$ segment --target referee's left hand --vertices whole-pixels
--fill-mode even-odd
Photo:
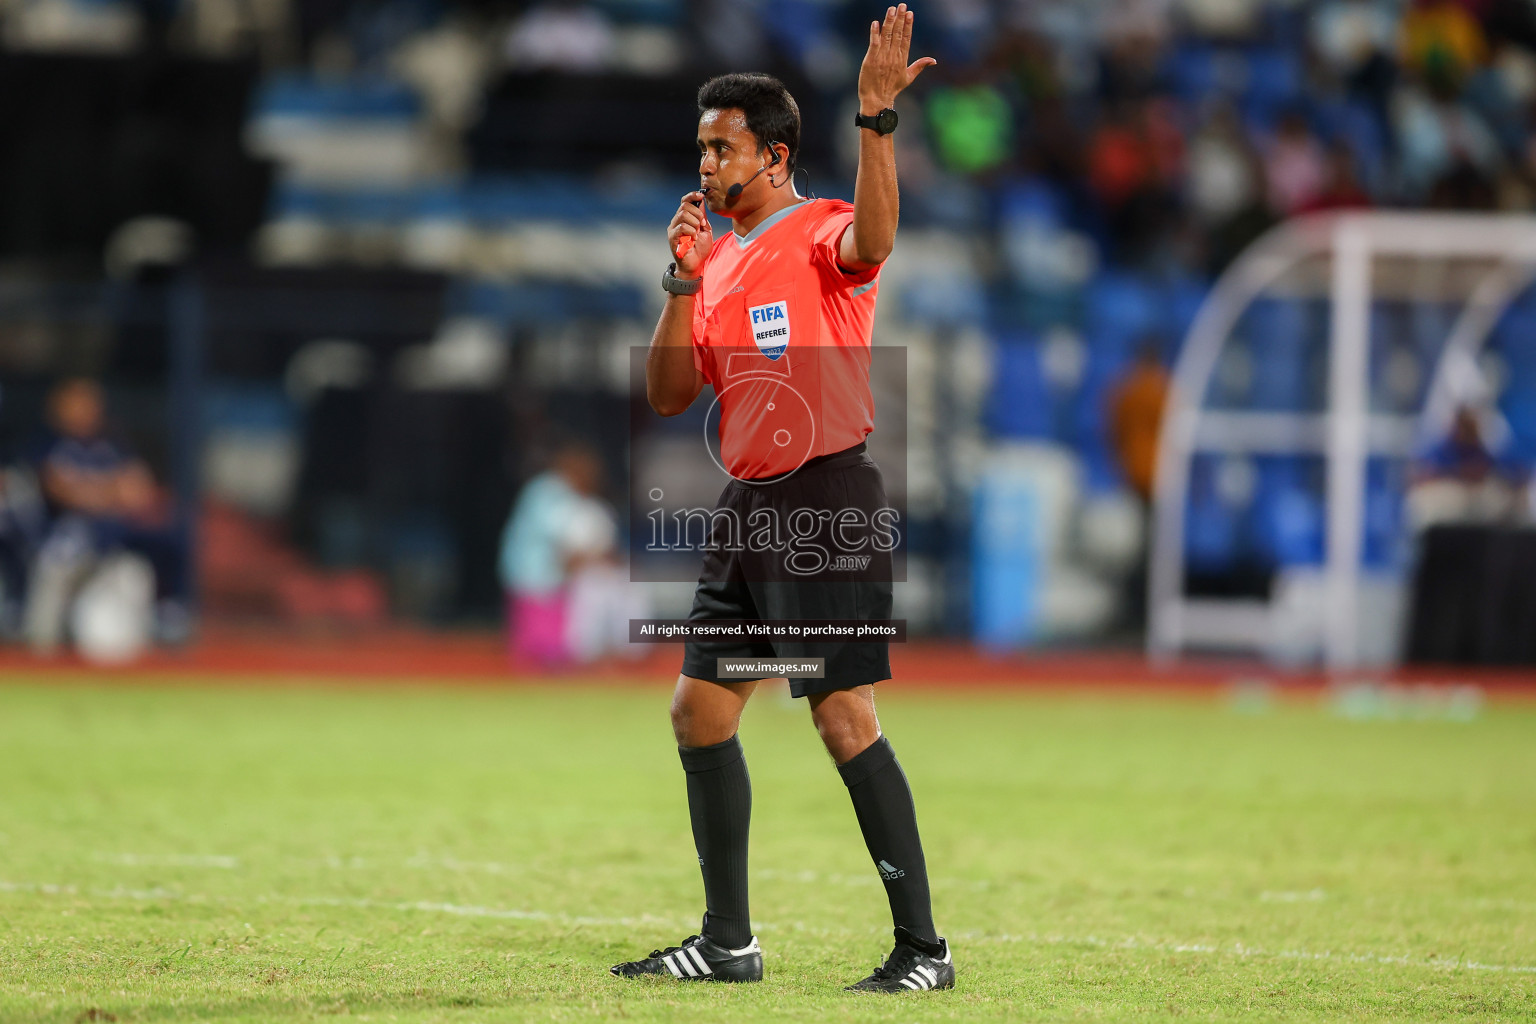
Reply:
[[[862,113],[871,116],[894,104],[895,97],[913,82],[922,71],[937,63],[936,58],[924,57],[908,64],[914,14],[904,3],[887,9],[884,22],[871,22],[869,47],[860,69],[858,84],[858,94]]]

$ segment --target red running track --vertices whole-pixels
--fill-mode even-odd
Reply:
[[[181,651],[155,651],[131,665],[111,668],[92,667],[73,654],[44,659],[17,648],[0,649],[0,681],[41,676],[78,679],[83,672],[106,679],[172,678],[189,683],[277,682],[301,685],[317,678],[359,684],[436,682],[481,685],[510,685],[557,680],[671,684],[681,661],[681,645],[655,645],[639,659],[557,671],[509,662],[502,638],[489,632],[445,633],[403,627],[362,635],[320,637],[218,628],[206,629],[201,641]],[[1283,672],[1256,660],[1194,659],[1153,666],[1138,652],[1023,652],[992,654],[961,642],[921,641],[892,646],[893,685],[966,688],[1107,689],[1127,691],[1206,692],[1242,681],[1259,681],[1302,690],[1316,689],[1330,682],[1323,672]],[[1536,696],[1536,670],[1447,667],[1352,673],[1341,681],[1477,685],[1492,693]]]

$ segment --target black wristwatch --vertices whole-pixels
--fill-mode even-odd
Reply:
[[[874,116],[866,116],[856,113],[855,122],[856,126],[872,130],[881,135],[888,135],[894,132],[898,124],[897,112],[892,108],[887,107]]]
[[[671,294],[684,295],[694,295],[702,288],[703,280],[701,276],[691,279],[684,279],[674,276],[678,265],[673,261],[663,273],[662,282],[663,289]]]

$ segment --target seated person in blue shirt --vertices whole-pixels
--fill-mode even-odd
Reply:
[[[50,540],[67,538],[88,545],[94,555],[123,550],[141,555],[153,566],[156,578],[159,625],[163,633],[176,634],[184,629],[189,588],[188,534],[174,515],[170,502],[144,462],[106,432],[105,401],[98,382],[77,377],[59,383],[49,397],[49,431],[36,449],[35,466],[50,517],[48,531]]]
[[[1488,443],[1478,411],[1471,406],[1458,407],[1449,431],[1444,438],[1420,454],[1414,466],[1409,502],[1410,514],[1417,529],[1438,523],[1475,523],[1520,522],[1528,514],[1523,493],[1529,479],[1529,469],[1509,452],[1509,446]]]

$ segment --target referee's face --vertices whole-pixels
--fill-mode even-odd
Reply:
[[[701,116],[698,125],[697,140],[700,156],[700,182],[706,193],[706,202],[710,211],[730,217],[744,217],[761,205],[769,174],[760,174],[756,180],[748,180],[764,165],[769,156],[756,137],[747,127],[744,112],[735,108],[706,110]],[[745,184],[742,192],[734,200],[727,195],[729,188],[738,183]]]

